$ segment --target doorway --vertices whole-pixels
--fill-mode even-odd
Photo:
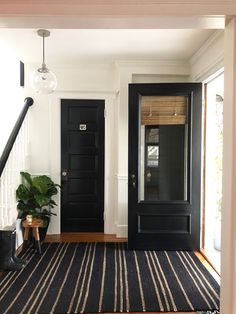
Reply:
[[[104,133],[105,129],[104,120],[104,116],[105,100],[90,100],[62,99],[61,102],[61,228],[62,232],[75,232],[86,231],[95,232],[104,230],[103,214],[104,210]]]
[[[202,246],[205,254],[216,269],[220,273],[221,238],[221,219],[222,197],[222,179],[223,157],[223,113],[224,91],[224,73],[222,72],[205,84],[205,96],[206,102],[205,106],[204,151],[204,171],[203,176],[204,180],[203,203],[203,244]]]
[[[202,83],[161,83],[159,84],[130,84],[129,89],[129,187],[128,210],[128,244],[130,249],[183,250],[200,249],[200,187],[201,151],[201,127]]]

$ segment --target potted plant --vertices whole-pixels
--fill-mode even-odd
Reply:
[[[19,212],[18,217],[22,219],[25,219],[27,215],[31,215],[35,218],[41,218],[43,221],[43,227],[41,231],[40,238],[42,240],[45,238],[51,216],[57,214],[51,211],[52,208],[57,205],[52,197],[58,193],[58,189],[60,186],[52,181],[50,177],[46,176],[47,175],[33,176],[26,172],[20,172],[22,179],[22,183],[18,187],[16,191],[17,202],[18,200],[17,207]]]

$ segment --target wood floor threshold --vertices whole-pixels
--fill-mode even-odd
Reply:
[[[219,272],[214,265],[208,256],[205,250],[203,249],[201,249],[200,252],[208,263],[210,264],[216,273],[220,276],[220,273]]]
[[[127,238],[118,238],[114,235],[110,234],[106,234],[99,232],[92,233],[90,232],[78,232],[76,233],[65,233],[53,235],[47,235],[45,239],[45,242],[127,242]]]

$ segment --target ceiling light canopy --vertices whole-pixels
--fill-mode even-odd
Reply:
[[[37,31],[38,35],[43,38],[43,54],[42,67],[36,70],[32,73],[31,80],[31,85],[35,92],[42,94],[49,94],[55,91],[55,90],[57,86],[57,81],[56,77],[54,73],[48,69],[45,63],[45,37],[49,37],[50,35],[50,31],[42,29],[41,29]]]

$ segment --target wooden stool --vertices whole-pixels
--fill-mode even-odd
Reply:
[[[30,223],[26,220],[25,219],[22,223],[23,228],[24,226],[24,240],[23,247],[24,249],[29,239],[29,233],[30,229],[32,229],[32,233],[35,240],[35,245],[37,250],[40,255],[41,253],[41,248],[39,232],[39,227],[42,227],[43,225],[43,220],[41,219],[34,218],[32,221],[32,223]]]

